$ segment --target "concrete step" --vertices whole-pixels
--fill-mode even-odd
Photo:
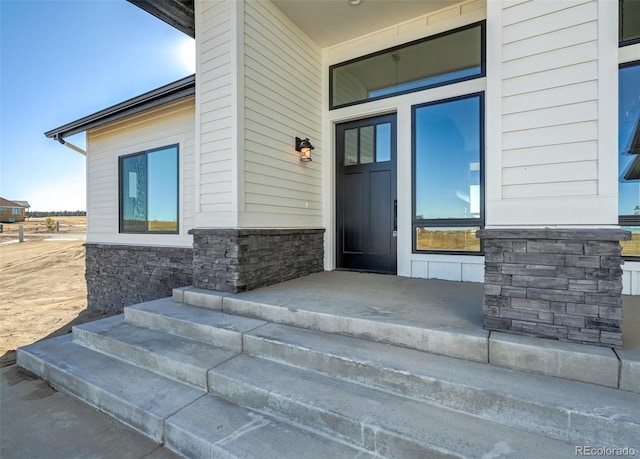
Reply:
[[[278,304],[278,299],[274,303],[252,299],[245,299],[243,295],[224,294],[207,290],[185,287],[174,290],[174,299],[185,304],[221,308],[223,312],[266,321],[333,333],[338,333],[374,341],[389,343],[437,354],[487,363],[488,359],[488,332],[481,329],[463,329],[444,327],[427,328],[402,321],[394,321],[389,317],[380,318],[357,316],[350,316],[342,311],[343,305],[312,302],[301,298],[293,308],[288,299],[282,299],[282,304]]]
[[[219,311],[177,303],[170,298],[165,298],[127,307],[124,312],[125,321],[130,324],[163,332],[214,345],[236,350],[242,350],[242,334],[268,323],[264,321],[241,316],[223,313]]]
[[[331,378],[318,373],[243,354],[209,371],[209,391],[231,402],[268,415],[275,415],[319,431],[331,437],[384,457],[410,458],[443,457],[568,457],[574,453],[574,447],[570,444],[513,428],[424,402],[353,383]]]
[[[232,350],[146,328],[142,328],[125,322],[124,316],[120,315],[73,327],[73,339],[75,343],[114,357],[158,374],[195,387],[203,391],[207,391],[207,371],[238,354],[237,350]]]
[[[640,444],[640,395],[578,382],[538,375],[531,375],[492,366],[349,337],[276,324],[268,324],[244,335],[244,351],[248,354],[281,362],[401,395],[424,400],[507,425],[577,444],[606,444]],[[595,406],[593,400],[599,400]]]
[[[332,299],[320,299],[317,294],[311,298],[304,298],[285,293],[252,291],[247,293],[232,295],[188,287],[174,289],[174,299],[179,302],[219,309],[226,313],[302,328],[350,336],[376,342],[386,343],[439,355],[472,361],[520,371],[640,392],[636,377],[637,357],[620,353],[620,358],[612,349],[487,331],[467,324],[463,327],[442,326],[441,321],[433,325],[421,318],[420,312],[410,308],[404,315],[396,318],[392,308],[385,308],[383,303],[378,302],[369,307],[349,294],[346,301],[340,302],[341,295]]]
[[[199,399],[167,420],[165,427],[165,446],[183,456],[191,458],[210,458],[214,457],[235,458],[286,459],[313,458],[369,458],[373,459],[374,455],[274,418],[233,404],[211,395]]]
[[[163,442],[164,421],[173,414],[204,395],[202,391],[160,376],[154,373],[73,343],[71,335],[59,337],[43,341],[18,349],[17,354],[18,365],[38,375],[60,389],[111,415],[159,443]]]

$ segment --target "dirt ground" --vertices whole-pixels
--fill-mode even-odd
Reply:
[[[14,236],[18,234],[20,224],[24,227],[24,234],[35,233],[53,233],[47,228],[46,217],[38,217],[36,218],[30,218],[24,222],[14,223],[3,223],[3,234],[6,236],[12,235]],[[59,233],[80,233],[84,234],[86,231],[86,216],[73,216],[71,217],[51,217],[52,222],[59,222]]]
[[[47,232],[44,218],[25,223],[25,242],[17,243],[18,224],[4,224],[3,233],[0,238],[0,290],[2,297],[0,304],[0,366],[11,364],[15,358],[15,349],[47,337],[68,333],[72,325],[100,318],[100,314],[91,314],[86,311],[86,288],[84,276],[85,250],[83,245],[86,228],[86,217],[55,217],[61,222],[60,233]]]

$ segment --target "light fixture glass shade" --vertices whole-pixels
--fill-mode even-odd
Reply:
[[[302,139],[296,136],[295,141],[295,148],[300,154],[300,160],[303,162],[308,162],[312,161],[311,156],[311,150],[315,149],[311,144],[308,138]]]
[[[300,153],[300,160],[304,162],[307,162],[312,161],[311,156],[311,150],[310,148],[302,147]]]

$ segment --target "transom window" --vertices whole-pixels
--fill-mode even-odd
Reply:
[[[622,46],[638,43],[640,43],[640,1],[636,0],[619,0],[619,41]]]
[[[474,94],[413,107],[413,223],[415,252],[475,253],[481,252],[480,240],[475,237],[475,232],[482,227],[484,220],[483,189],[483,94]]]
[[[178,145],[173,145],[125,156],[119,158],[120,198],[120,233],[178,233]]]
[[[330,108],[332,109],[443,85],[474,78],[485,76],[485,23],[481,22],[392,48],[330,67]]]

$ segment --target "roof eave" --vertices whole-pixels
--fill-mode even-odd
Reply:
[[[95,113],[46,132],[45,137],[56,139],[67,137],[105,124],[175,100],[195,94],[195,74],[148,92]]]

